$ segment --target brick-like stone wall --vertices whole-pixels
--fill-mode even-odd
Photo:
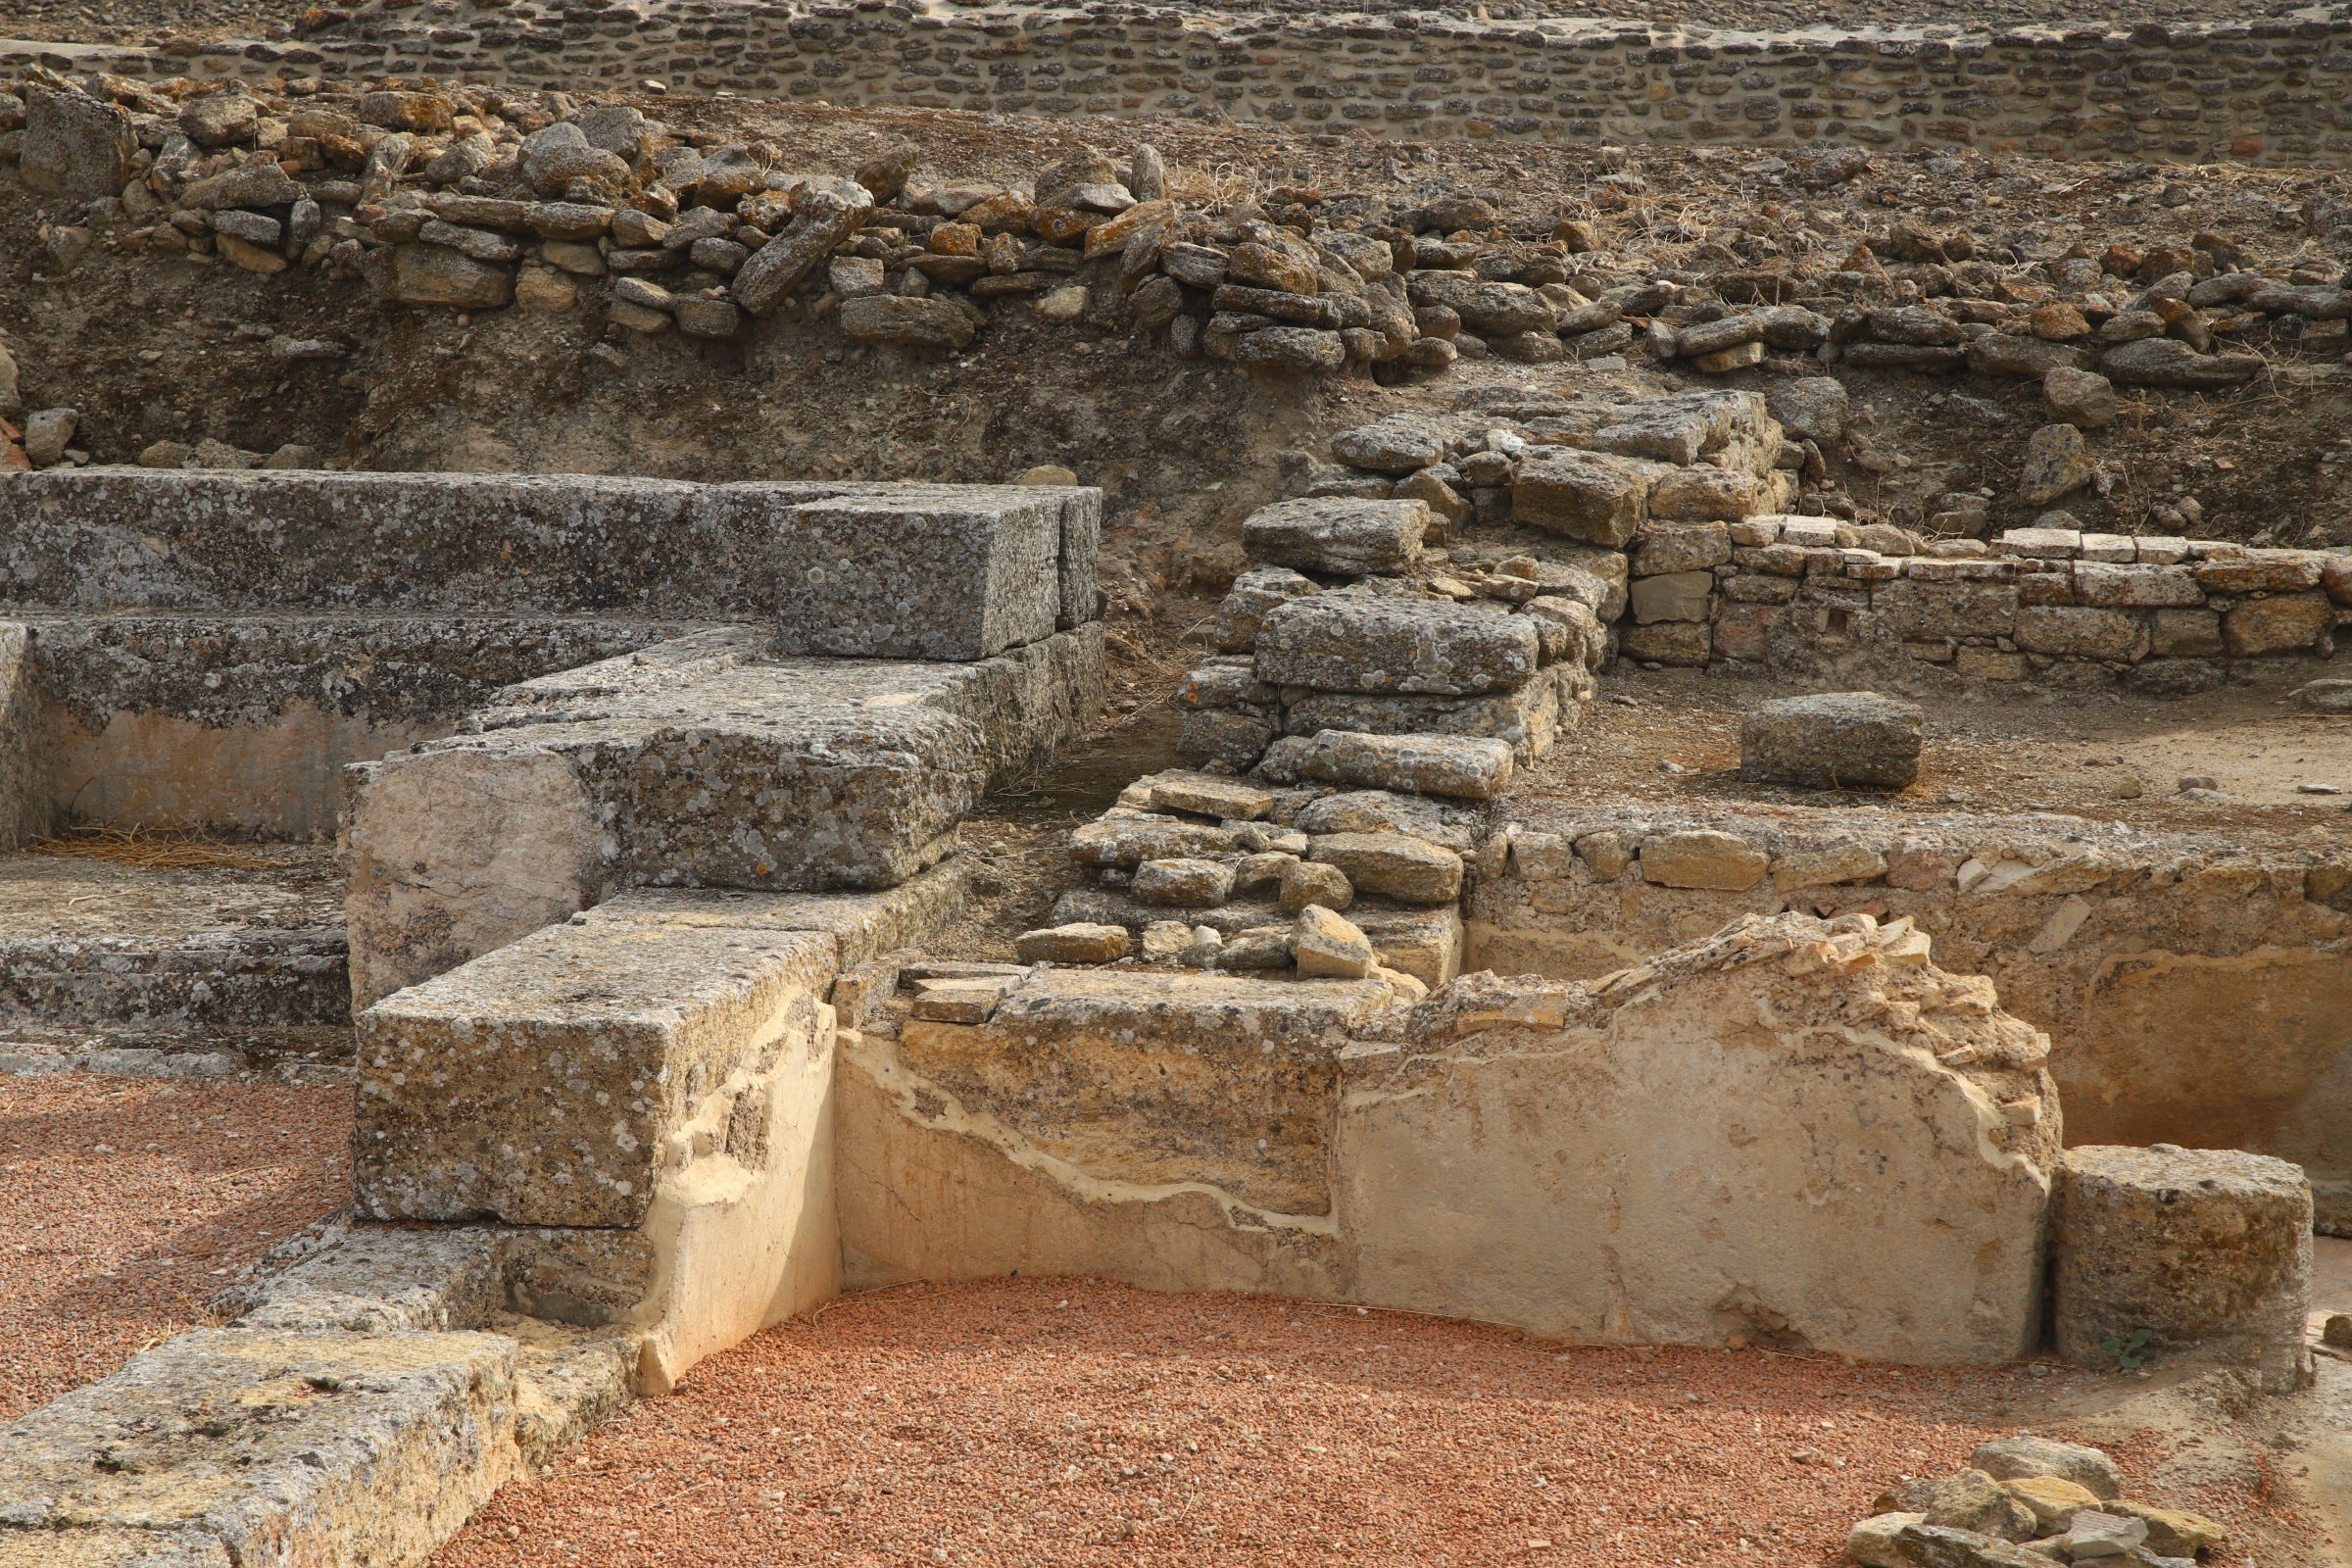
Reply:
[[[645,0],[609,5],[526,2],[445,17],[415,11],[354,16],[336,11],[300,39],[154,49],[0,44],[0,69],[49,57],[56,70],[107,69],[135,76],[425,75],[547,88],[659,79],[669,91],[717,91],[844,105],[1121,117],[1180,115],[1408,138],[1476,137],[1790,147],[1960,146],[2074,157],[2319,165],[2352,162],[2352,23],[2335,7],[2191,27],[2093,25],[1970,33],[1951,27],[1764,35],[1594,21],[1487,22],[1430,13],[1282,16],[1132,5],[796,4]]]

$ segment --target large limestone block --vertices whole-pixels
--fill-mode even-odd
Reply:
[[[1515,690],[1536,676],[1540,661],[1541,638],[1530,619],[1494,609],[1438,600],[1334,593],[1287,602],[1268,612],[1256,641],[1255,669],[1262,682],[1333,692],[1467,696]]]
[[[1649,496],[1659,480],[1681,470],[1657,462],[1594,452],[1546,448],[1530,455],[1519,466],[1512,495],[1512,520],[1518,523],[1607,548],[1621,548],[1633,539],[1649,515]]]
[[[1327,1139],[1339,1087],[1339,1054],[1351,1033],[1391,1004],[1391,991],[1379,981],[1264,979],[1225,974],[1047,968],[1005,993],[989,1021],[977,1025],[915,1021],[904,1025],[901,1051],[906,1065],[955,1094],[967,1109],[987,1109],[1039,1147],[1094,1176],[1140,1184],[1204,1183],[1250,1204],[1290,1214],[1328,1213]]]
[[[572,918],[574,923],[589,926],[825,933],[837,940],[841,967],[850,968],[894,951],[920,948],[931,936],[962,912],[969,895],[972,868],[960,858],[953,858],[896,887],[869,893],[768,893],[732,889],[630,889]]]
[[[1762,704],[1743,720],[1741,732],[1741,772],[1754,779],[1819,788],[1904,788],[1918,776],[1924,713],[1915,703],[1871,692],[1846,692],[1779,699]]]
[[[485,1332],[363,1335],[207,1328],[185,1334],[0,1429],[0,1545],[38,1532],[56,1546],[55,1554],[25,1559],[42,1564],[173,1565],[423,1562],[504,1485],[529,1473],[518,1421],[525,1395],[516,1341]],[[153,1543],[154,1556],[101,1555],[136,1535]]]
[[[1092,720],[1102,690],[1101,627],[1095,623],[978,664],[760,659],[754,634],[710,634],[507,689],[467,733],[350,769],[344,846],[349,870],[354,997],[361,1005],[591,906],[626,886],[726,887],[772,892],[823,892],[893,887],[940,860],[986,779],[1039,762]]]
[[[1431,517],[1425,504],[1411,500],[1361,500],[1332,497],[1287,500],[1260,509],[1244,520],[1244,546],[1253,560],[1272,564],[1338,575],[1399,574],[1417,562]]]
[[[1578,724],[1591,686],[1565,667],[1555,664],[1520,688],[1494,695],[1466,698],[1389,696],[1314,692],[1303,689],[1281,706],[1281,727],[1284,734],[1309,737],[1327,729],[1385,735],[1454,735],[1494,738],[1508,743],[1518,763],[1529,763],[1548,751],[1561,732]]]
[[[1332,1300],[1344,1297],[1334,1226],[1329,1217],[1272,1212],[1201,1180],[1133,1181],[1084,1168],[983,1104],[967,1104],[949,1089],[906,1064],[894,1041],[844,1032],[837,1091],[841,1231],[845,1288],[857,1290],[919,1280],[1086,1273],[1157,1290],[1237,1290]]]
[[[1364,1060],[1342,1102],[1335,1150],[1339,1214],[1360,1300],[1516,1324],[1539,1334],[1593,1343],[1758,1343],[1911,1363],[2000,1362],[2031,1351],[2038,1337],[2044,1213],[2061,1140],[2044,1036],[1999,1009],[1989,980],[1946,974],[1927,962],[1927,939],[1907,926],[1757,916],[1593,985],[1463,980],[1418,1007],[1401,1052]]]
[[[1486,800],[1500,796],[1508,787],[1515,771],[1512,745],[1500,739],[1430,734],[1376,734],[1324,728],[1311,737],[1285,737],[1270,749],[1259,771],[1278,782],[1309,779],[1372,789],[1401,791],[1442,797]]]
[[[836,939],[822,933],[612,925],[554,927],[377,1004],[359,1017],[356,1186],[360,1209],[378,1219],[502,1219],[514,1224],[640,1227],[664,1189],[715,1146],[751,1165],[771,1135],[768,1099],[779,1061],[829,1049],[832,1021],[820,999],[838,966]]]
[[[2115,1347],[2145,1353],[2177,1352],[2251,1366],[2266,1388],[2278,1393],[2301,1387],[2312,1375],[2304,1330],[2313,1289],[2312,1194],[2300,1166],[2237,1151],[2152,1147],[2089,1146],[2068,1150],[2060,1172],[2053,1238],[2056,1349],[2069,1360],[2099,1367],[2117,1364]]]
[[[130,174],[130,165],[138,144],[129,115],[121,108],[75,91],[54,89],[36,81],[24,85],[25,123],[19,158],[20,175],[34,192],[86,200],[120,195]]]
[[[908,659],[980,660],[1052,635],[1061,612],[1062,501],[1055,489],[1004,487],[937,488],[928,494],[850,495],[794,506],[791,526],[779,539],[779,652]]]
[[[717,485],[606,476],[106,468],[23,473],[0,488],[0,602],[47,606],[281,612],[289,608],[463,612],[593,614],[769,621],[817,651],[911,659],[978,659],[1098,618],[1099,492],[1080,488],[775,480]]]

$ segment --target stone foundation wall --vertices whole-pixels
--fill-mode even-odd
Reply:
[[[430,75],[547,87],[618,79],[848,105],[1125,117],[1179,115],[1413,138],[1487,136],[1553,140],[1786,146],[1961,146],[2066,156],[2313,165],[2352,161],[2352,23],[2323,7],[2264,21],[2189,27],[2095,25],[1965,34],[1954,28],[1774,35],[1570,21],[1493,23],[1429,13],[1284,18],[1114,4],[1069,7],[656,3],[591,8],[534,4],[464,9],[458,16],[323,13],[324,22],[297,40],[110,50],[23,44],[0,54],[0,67],[36,61],[141,76]]]
[[[2307,1165],[2328,1229],[2352,1228],[2352,1059],[2341,1023],[2352,1007],[2352,864],[2338,851],[2162,838],[2073,818],[1909,817],[1898,823],[1878,812],[1768,808],[1707,815],[1605,804],[1579,808],[1536,802],[1524,808],[1504,875],[1483,882],[1470,896],[1467,968],[1586,979],[1632,965],[1752,911],[1868,912],[1886,921],[1907,916],[1932,937],[1938,965],[1992,978],[2003,1004],[2052,1036],[2050,1067],[2065,1099],[2068,1142],[2250,1149]]]

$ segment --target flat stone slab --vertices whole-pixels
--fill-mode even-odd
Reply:
[[[0,1560],[119,1563],[422,1562],[502,1486],[529,1472],[517,1413],[524,1400],[522,1348],[511,1337],[479,1332],[361,1335],[219,1329],[192,1332],[134,1358],[120,1370],[0,1429]],[[55,1548],[54,1555],[12,1559],[29,1537]],[[107,1555],[145,1541],[148,1555]]]
[[[980,663],[764,659],[755,633],[715,633],[511,689],[473,720],[480,730],[351,768],[348,820],[354,997],[361,1005],[636,886],[725,887],[769,892],[874,890],[898,885],[939,860],[953,845],[956,826],[991,776],[1041,760],[1091,717],[1102,688],[1100,626],[1087,626]]]
[[[1448,600],[1389,597],[1358,593],[1329,593],[1285,603],[1268,612],[1255,644],[1255,670],[1261,682],[1332,692],[1468,696],[1516,690],[1534,678],[1539,668],[1541,639],[1531,619],[1497,610],[1458,604]]]
[[[0,603],[60,609],[357,610],[460,612],[612,613],[776,621],[790,649],[873,657],[978,660],[1098,618],[1099,493],[1083,488],[761,481],[717,485],[605,476],[100,468],[15,474],[0,490]]]
[[[839,965],[837,941],[827,933],[606,925],[553,927],[378,1003],[361,1016],[355,1171],[358,1207],[375,1219],[496,1219],[517,1224],[634,1227],[645,1220],[663,1173],[683,1167],[697,1152],[678,1135],[736,1075],[763,1075],[788,1008],[824,993]]]
[[[1742,721],[1741,771],[1752,779],[1817,788],[1904,788],[1918,776],[1925,714],[1917,704],[1868,691],[1791,697],[1762,704]]]
[[[1243,521],[1244,547],[1253,560],[1282,566],[1342,576],[1401,573],[1419,560],[1431,514],[1421,501],[1332,498],[1291,499],[1261,508]]]
[[[1485,801],[1503,794],[1514,775],[1514,751],[1505,740],[1453,735],[1375,734],[1324,728],[1310,737],[1288,736],[1274,743],[1260,768],[1265,777],[1283,782],[1310,779],[1358,787]]]
[[[866,962],[885,953],[920,947],[931,934],[961,913],[970,890],[971,868],[959,858],[951,858],[896,887],[871,893],[777,894],[729,889],[631,889],[572,918],[574,925],[745,931],[817,932],[832,936],[839,945],[839,961],[844,968]]]

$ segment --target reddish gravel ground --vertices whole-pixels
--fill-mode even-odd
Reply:
[[[350,1089],[172,1083],[78,1075],[0,1079],[0,1421],[116,1370],[129,1355],[205,1320],[207,1298],[268,1247],[349,1200]]]
[[[1568,1350],[1498,1329],[1261,1298],[1159,1296],[1079,1279],[912,1287],[845,1299],[712,1358],[679,1395],[638,1404],[532,1484],[508,1488],[436,1560],[436,1568],[767,1568],[788,1563],[1052,1565],[1245,1563],[1665,1565],[1809,1564],[1837,1561],[1846,1527],[1894,1474],[1952,1470],[1994,1426],[1978,1416],[2016,1373],[1897,1370],[1764,1352]]]

